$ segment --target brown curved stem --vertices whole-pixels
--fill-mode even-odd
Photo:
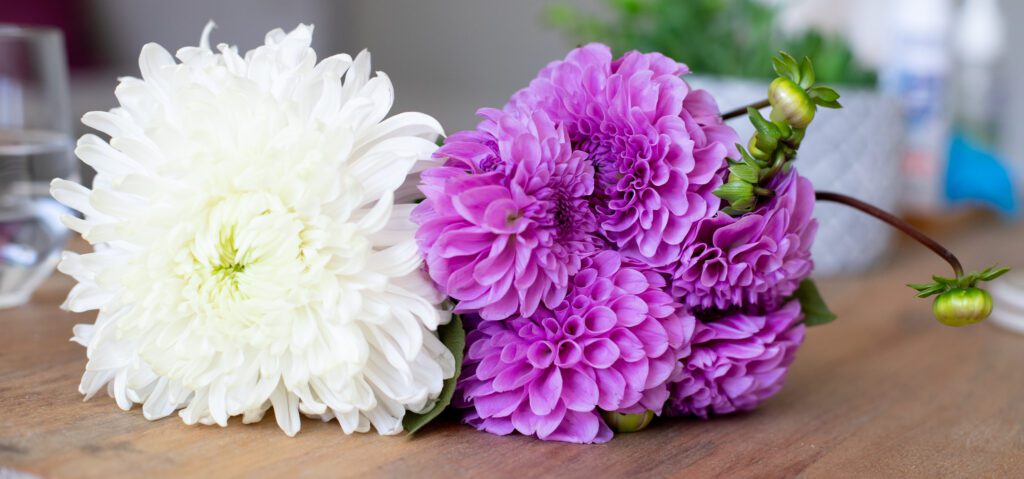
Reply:
[[[954,271],[956,278],[960,278],[964,273],[961,263],[953,253],[933,239],[903,220],[877,207],[850,196],[834,192],[816,191],[816,200],[821,201],[829,201],[842,204],[859,210],[884,222],[906,234],[931,250],[944,259],[951,266]]]
[[[727,120],[738,117],[743,116],[747,114],[747,109],[750,108],[761,109],[770,106],[769,100],[766,97],[766,99],[740,107],[722,114],[721,117],[723,120]]]

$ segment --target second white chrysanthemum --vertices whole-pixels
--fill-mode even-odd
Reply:
[[[160,45],[146,44],[140,56],[141,79],[124,78],[115,92],[121,108],[86,114],[84,123],[111,136],[109,143],[89,134],[81,138],[75,153],[98,172],[92,190],[71,182],[55,180],[51,191],[60,202],[83,213],[84,219],[68,217],[65,222],[97,248],[92,254],[66,254],[59,269],[79,281],[64,306],[73,311],[99,310],[95,324],[77,325],[74,340],[86,346],[89,359],[80,389],[88,398],[104,387],[123,410],[139,402],[147,419],[161,418],[178,410],[185,423],[226,424],[230,416],[242,415],[245,422],[258,421],[271,406],[282,429],[291,436],[299,430],[299,412],[326,420],[337,418],[346,434],[375,427],[383,435],[400,432],[404,413],[428,410],[455,369],[452,355],[436,337],[436,328],[450,317],[439,305],[443,299],[423,275],[408,204],[395,204],[395,191],[428,161],[441,126],[426,114],[404,113],[385,119],[393,100],[392,84],[382,72],[370,78],[370,54],[332,56],[317,63],[310,45],[313,27],[301,25],[291,32],[271,31],[264,44],[240,57],[236,48],[221,44],[215,53],[208,45],[209,24],[199,46],[178,50],[179,64]]]

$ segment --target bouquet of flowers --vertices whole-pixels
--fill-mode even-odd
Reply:
[[[616,432],[640,430],[658,415],[710,417],[754,408],[781,388],[807,326],[834,320],[811,281],[814,200],[838,201],[868,212],[906,231],[951,261],[957,276],[915,286],[921,296],[939,294],[934,312],[945,323],[960,325],[984,320],[992,301],[975,283],[997,277],[1005,268],[965,274],[953,255],[893,216],[844,195],[817,191],[795,168],[796,154],[817,107],[839,108],[838,92],[816,84],[811,61],[780,55],[766,101],[723,114],[709,93],[689,88],[686,66],[658,53],[630,52],[616,59],[604,44],[585,45],[549,65],[501,109],[481,109],[478,128],[453,134],[435,146],[442,127],[428,115],[404,112],[386,119],[394,94],[386,74],[371,76],[369,54],[337,55],[318,61],[310,46],[312,26],[268,33],[265,44],[243,55],[227,44],[209,48],[209,25],[198,47],[182,48],[175,59],[157,44],[146,45],[140,57],[141,79],[125,78],[116,91],[120,109],[87,114],[83,121],[111,137],[83,136],[75,153],[99,172],[92,188],[57,179],[52,195],[85,217],[66,216],[65,223],[96,247],[90,254],[66,253],[59,269],[79,281],[64,306],[74,311],[99,310],[96,323],[76,326],[74,340],[86,346],[89,359],[80,389],[88,398],[104,387],[123,410],[139,403],[147,420],[178,413],[186,423],[226,425],[231,415],[257,422],[270,407],[287,435],[299,432],[299,414],[338,421],[344,431],[414,432],[452,404],[472,426],[490,432],[581,443],[606,442]],[[744,145],[724,120],[746,114],[757,131]]]

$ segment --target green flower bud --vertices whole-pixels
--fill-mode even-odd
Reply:
[[[730,203],[734,203],[754,198],[754,185],[738,178],[731,178],[730,181],[717,188],[713,193],[715,195]]]
[[[769,102],[773,108],[772,119],[779,119],[785,121],[794,128],[806,128],[813,118],[816,110],[815,105],[808,94],[799,85],[788,78],[779,77],[772,81],[769,87]]]
[[[625,433],[637,432],[646,428],[652,421],[654,417],[654,412],[650,410],[640,413],[632,414],[604,411],[602,409],[601,414],[607,424],[614,432]]]
[[[975,287],[968,288],[954,288],[937,296],[933,304],[933,312],[937,320],[946,325],[957,327],[978,323],[988,317],[992,310],[992,298],[985,290]]]
[[[771,157],[770,152],[772,151],[768,150],[766,151],[758,146],[757,136],[755,135],[751,137],[747,147],[748,150],[751,155],[758,160],[764,161],[768,161]]]

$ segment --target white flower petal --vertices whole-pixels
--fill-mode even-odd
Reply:
[[[442,126],[434,118],[419,112],[405,112],[393,116],[372,127],[361,140],[367,144],[371,144],[387,138],[408,136],[421,138],[433,142],[444,133]]]
[[[342,92],[342,103],[347,102],[355,96],[359,92],[369,79],[370,71],[370,51],[363,49],[356,57],[351,66],[347,69],[344,79],[344,86]]]
[[[80,139],[74,152],[82,161],[91,166],[100,174],[111,175],[115,177],[121,177],[129,174],[142,172],[138,165],[125,155],[113,148],[104,141],[93,135],[87,134]]]
[[[283,385],[274,390],[270,397],[270,400],[273,406],[277,423],[280,428],[289,436],[293,436],[299,432],[300,424],[298,405],[298,397],[285,389]]]
[[[94,111],[85,114],[82,118],[82,123],[89,127],[100,131],[107,134],[112,137],[124,137],[133,136],[141,134],[137,125],[131,122],[131,118],[123,115],[119,115],[114,112]]]
[[[161,70],[165,67],[169,67],[175,65],[174,58],[164,48],[155,43],[147,43],[142,49],[139,59],[140,70],[143,80],[161,89],[167,88],[167,80]]]

